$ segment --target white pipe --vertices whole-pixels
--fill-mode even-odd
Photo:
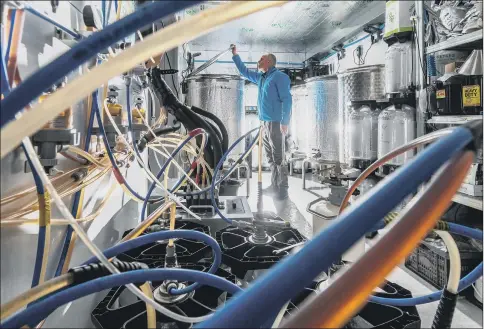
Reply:
[[[461,270],[461,260],[459,251],[456,243],[452,236],[447,231],[434,230],[440,237],[444,242],[446,246],[449,253],[450,261],[450,272],[448,281],[447,286],[447,290],[453,294],[457,294],[459,285]]]

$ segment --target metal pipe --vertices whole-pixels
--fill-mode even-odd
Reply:
[[[229,48],[221,52],[200,66],[187,76],[187,78],[195,75],[199,73],[207,68],[217,61],[217,59],[229,52],[236,46],[232,44]]]
[[[303,170],[302,171],[302,177],[303,189],[306,189],[306,170],[304,169],[306,165],[306,163],[308,163],[311,161],[307,158],[303,160],[302,165]]]
[[[415,60],[417,63],[417,75],[416,80],[420,90],[425,89],[426,85],[426,78],[424,74],[423,69],[418,64],[421,59],[421,65],[426,65],[425,55],[425,51],[424,34],[425,34],[424,17],[425,12],[424,5],[424,1],[417,0],[415,1],[416,19],[416,32],[418,37],[416,41],[418,46],[415,51]],[[425,109],[420,108],[419,101],[417,101],[416,118],[417,127],[416,136],[419,137],[425,135]]]
[[[366,302],[369,294],[377,287],[399,262],[408,255],[434,226],[440,217],[446,210],[454,195],[460,186],[473,160],[473,152],[466,151],[456,154],[431,182],[426,190],[421,193],[419,198],[407,208],[399,221],[392,230],[388,233],[356,263],[322,293],[304,304],[296,314],[283,323],[282,328],[309,328],[313,327],[324,328],[341,328]],[[351,294],[342,294],[342,291],[351,291]],[[324,312],[321,312],[321,305],[325,305]]]

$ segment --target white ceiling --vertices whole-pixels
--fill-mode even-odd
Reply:
[[[192,49],[203,50],[217,50],[226,49],[231,43],[235,43],[243,50],[271,47],[274,51],[274,46],[290,51],[304,51],[309,46],[322,43],[340,30],[346,30],[349,26],[353,26],[363,13],[377,13],[381,16],[384,11],[385,1],[291,1],[283,6],[268,9],[229,23],[209,34],[194,40],[190,44]],[[184,15],[193,15],[202,10],[217,5],[221,2],[210,1],[199,6],[186,10]]]

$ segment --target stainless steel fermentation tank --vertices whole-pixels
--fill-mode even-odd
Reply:
[[[340,91],[339,102],[339,118],[341,129],[341,134],[339,140],[340,149],[339,156],[339,162],[352,166],[355,159],[367,161],[374,159],[377,153],[376,142],[377,130],[376,119],[377,114],[373,108],[369,113],[364,106],[384,98],[385,94],[385,86],[384,65],[373,65],[346,70],[346,71],[338,75],[338,82]],[[362,142],[356,143],[357,139],[364,139],[368,141],[364,146]],[[362,114],[365,118],[364,123],[359,119],[363,119]],[[363,108],[363,113],[356,112]],[[351,127],[356,124],[354,131]],[[353,138],[354,143],[349,142]]]
[[[188,89],[187,100],[187,104],[191,106],[196,106],[214,114],[223,122],[227,130],[229,138],[229,145],[235,142],[239,137],[243,135],[245,126],[244,91],[244,80],[239,76],[229,75],[203,74],[201,75],[193,76],[187,79]],[[235,155],[243,153],[245,146],[243,141],[233,150],[231,155]]]
[[[306,107],[302,106],[304,115],[300,115],[295,108],[293,114],[293,120],[296,120],[297,132],[297,140],[305,140],[304,144],[308,151],[314,149],[318,151],[320,155],[319,160],[330,163],[339,161],[339,145],[340,127],[338,97],[338,81],[336,76],[324,76],[322,77],[316,77],[306,80],[307,96]]]

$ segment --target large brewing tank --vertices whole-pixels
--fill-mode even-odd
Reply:
[[[307,126],[302,127],[298,127],[309,131],[313,131],[316,138],[310,138],[308,146],[312,149],[318,149],[321,155],[321,160],[332,162],[339,162],[339,141],[340,129],[339,118],[338,95],[338,81],[336,76],[325,76],[323,77],[316,77],[306,80],[306,85],[308,94],[307,103],[308,111]]]
[[[415,138],[415,110],[413,107],[404,104],[397,108],[393,105],[383,110],[378,117],[378,157],[380,158],[391,151],[409,142]],[[404,164],[413,157],[413,151],[409,151],[394,158],[387,163],[388,165],[399,166]]]
[[[416,62],[414,59],[414,51],[411,40],[403,43],[397,42],[388,47],[385,54],[385,92],[388,94],[405,92],[410,86],[414,85],[414,78],[416,70]]]
[[[370,66],[367,66],[350,69],[341,74],[343,79],[345,98],[345,102],[348,102],[378,100],[384,98],[385,94],[385,86],[384,65],[374,65]]]
[[[229,138],[229,145],[233,144],[244,132],[245,111],[244,108],[244,81],[240,76],[232,75],[203,74],[191,77],[187,79],[188,89],[187,100],[187,104],[191,106],[196,106],[214,114],[223,122],[227,130]],[[233,150],[232,155],[241,154],[244,150],[244,143],[241,143]]]
[[[291,128],[292,136],[297,148],[298,152],[306,153],[310,153],[312,148],[318,145],[317,139],[316,126],[313,121],[315,117],[314,113],[308,105],[308,92],[306,84],[291,86],[292,102],[292,107]]]

